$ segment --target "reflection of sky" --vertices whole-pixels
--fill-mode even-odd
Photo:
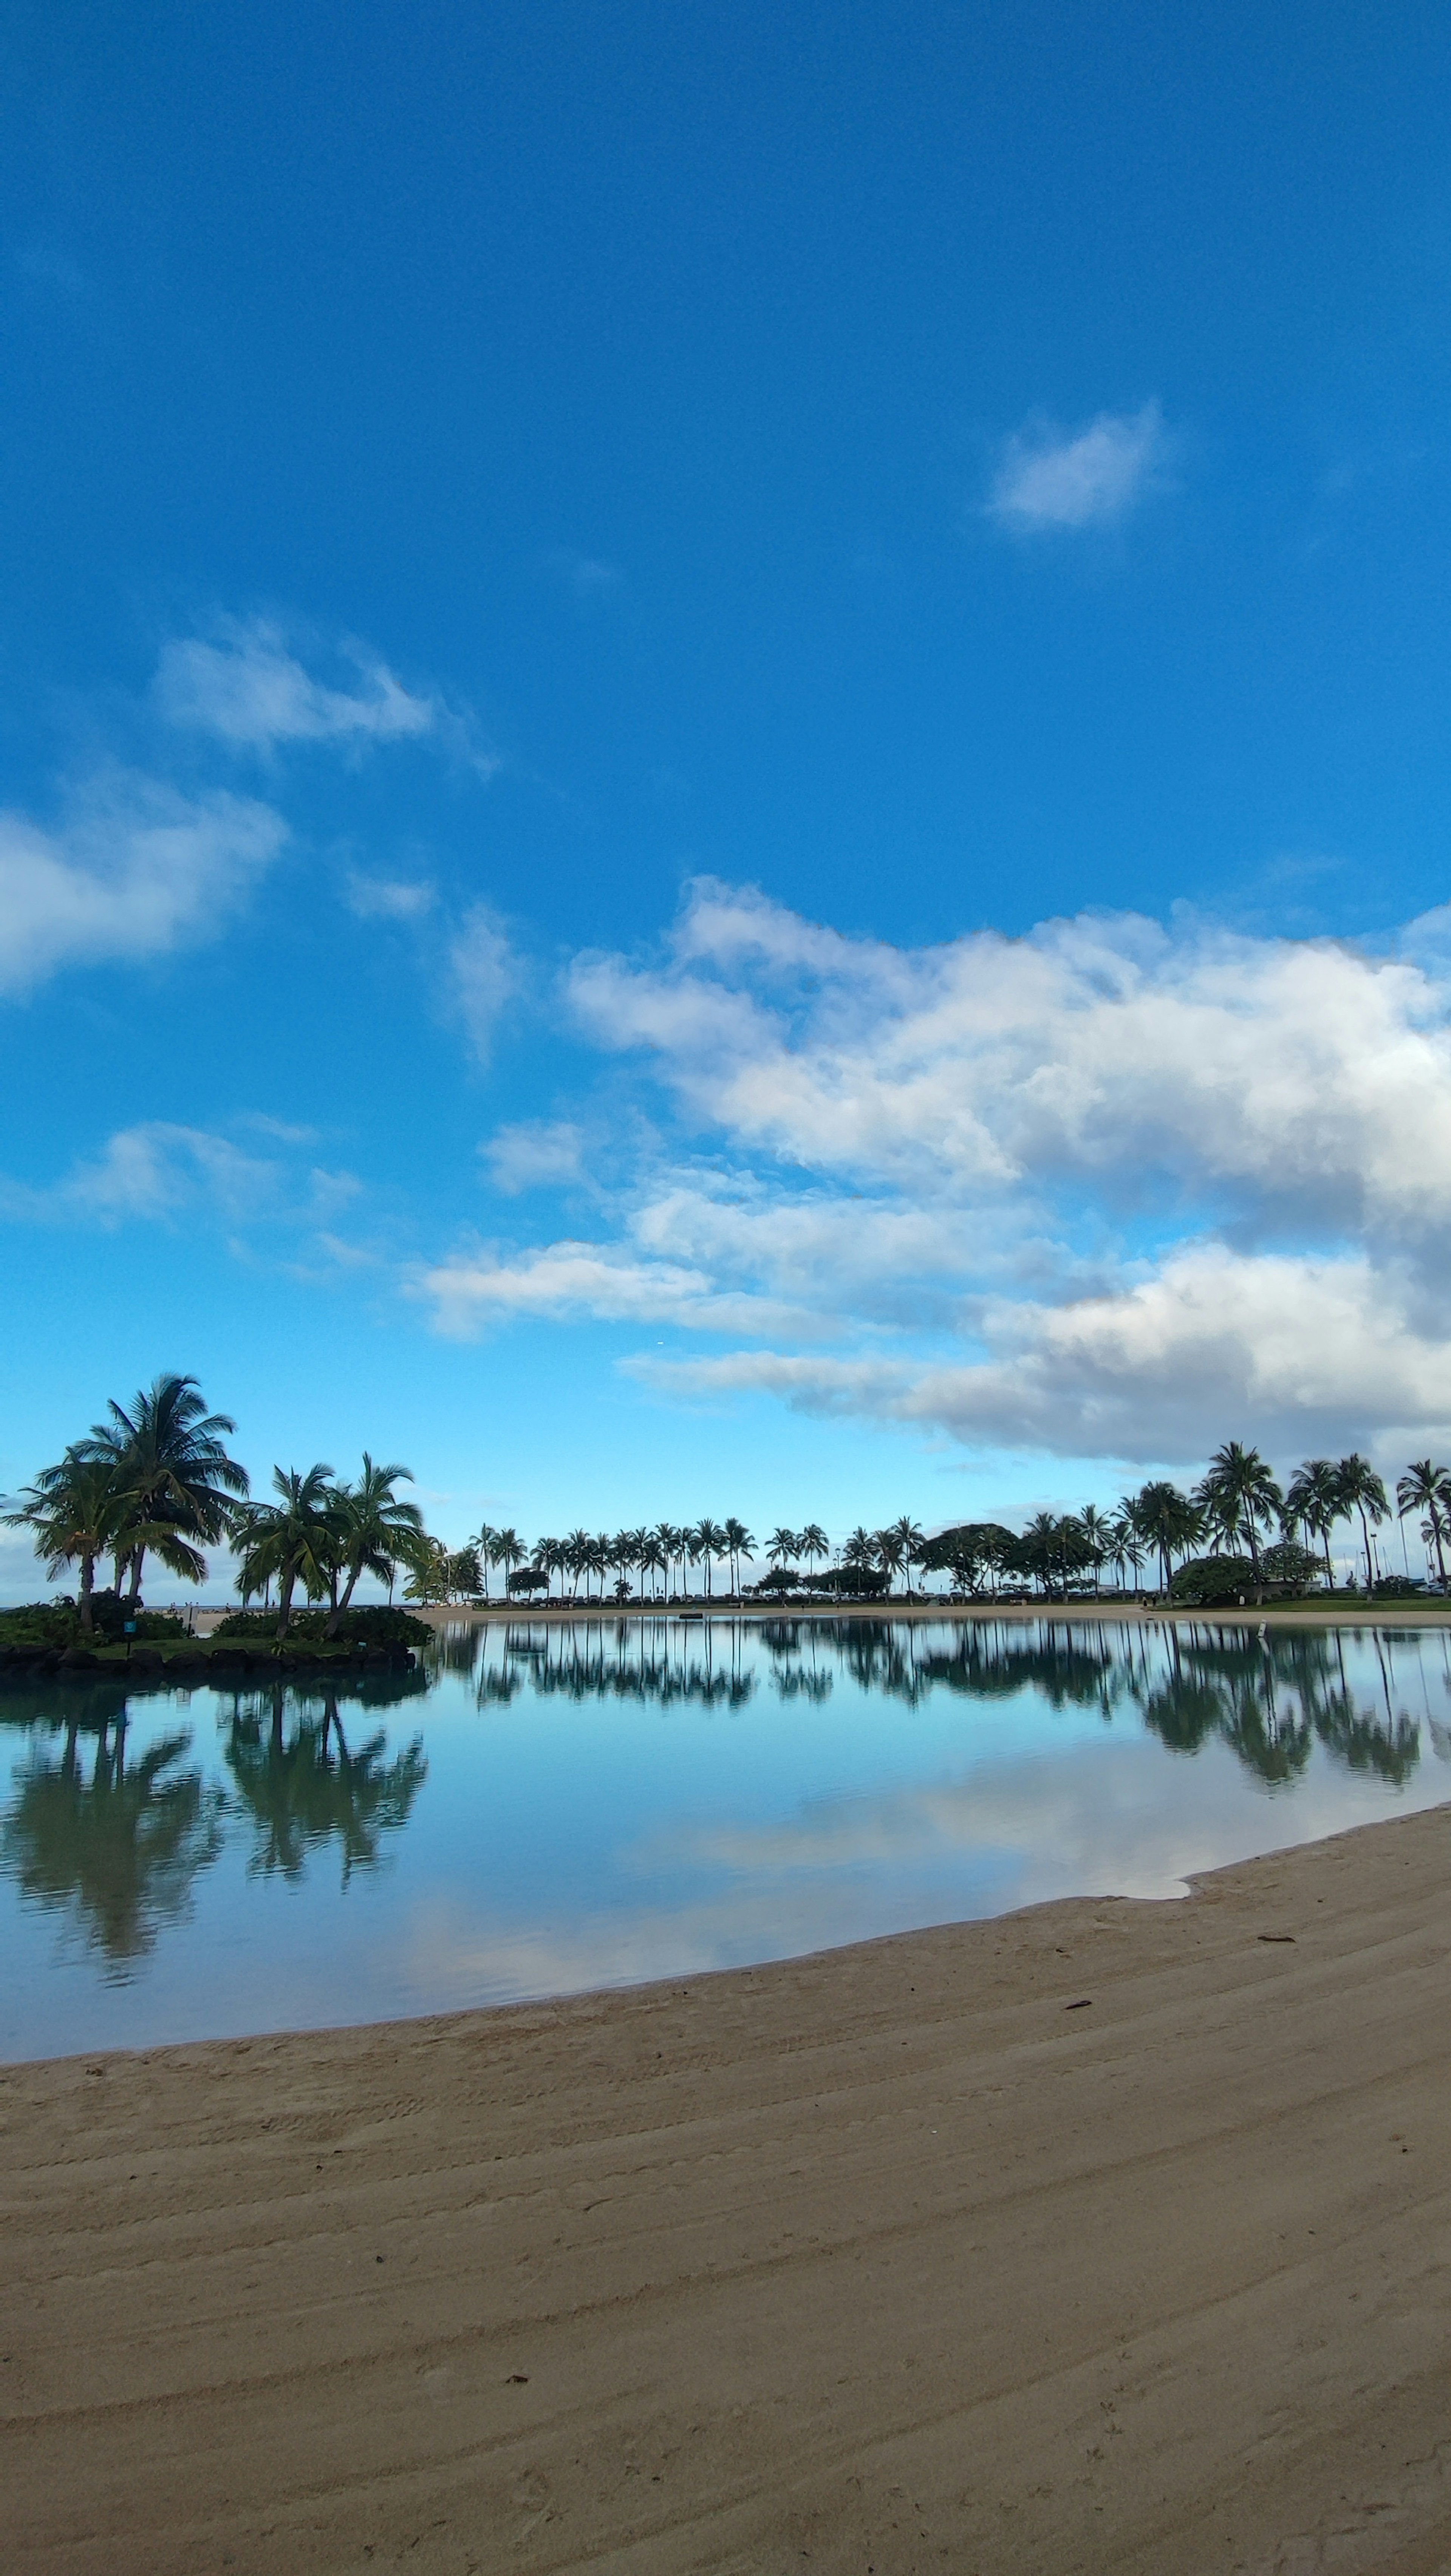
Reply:
[[[255,1841],[232,1793],[219,1854],[198,1871],[182,1918],[159,1921],[151,1950],[109,1983],[71,1908],[22,1899],[10,1868],[0,1886],[7,1973],[0,2005],[0,2048],[7,2056],[385,2017],[759,1960],[1072,1893],[1172,1896],[1188,1873],[1436,1801],[1451,1788],[1451,1692],[1442,1640],[1345,1638],[1337,1650],[1357,1710],[1403,1713],[1420,1729],[1420,1757],[1400,1787],[1315,1745],[1301,1777],[1272,1791],[1218,1735],[1192,1754],[1170,1752],[1145,1726],[1135,1697],[1169,1680],[1169,1642],[1104,1631],[1111,1665],[1098,1705],[1055,1707],[1034,1680],[986,1697],[912,1681],[911,1663],[951,1654],[956,1633],[946,1624],[910,1636],[904,1696],[864,1685],[820,1632],[783,1665],[756,1635],[673,1631],[666,1663],[683,1680],[737,1683],[737,1704],[621,1692],[613,1631],[603,1631],[606,1686],[571,1698],[489,1636],[474,1674],[446,1673],[428,1697],[348,1723],[355,1734],[386,1726],[389,1759],[421,1731],[428,1771],[406,1826],[382,1834],[380,1866],[356,1869],[345,1889],[336,1846],[313,1847],[297,1882],[248,1874]],[[189,1761],[225,1788],[220,1698],[200,1691],[186,1704],[134,1703],[128,1760],[158,1735],[191,1729]],[[0,1733],[0,1782],[34,1752],[55,1760],[61,1738],[8,1725]],[[781,1670],[814,1670],[824,1696],[777,1688]],[[1292,1729],[1299,1704],[1282,1677],[1276,1705]],[[625,1671],[649,1645],[633,1630],[623,1652]]]

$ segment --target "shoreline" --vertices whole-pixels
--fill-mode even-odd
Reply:
[[[1440,1807],[1197,1877],[1188,1900],[1075,1899],[756,1968],[423,2020],[0,2068],[7,2173],[0,2418],[13,2567],[29,2576],[172,2576],[230,2562],[250,2576],[329,2576],[405,2558],[426,2576],[625,2565],[658,2576],[797,2566],[908,2576],[929,2566],[1159,2576],[1334,2563],[1341,2576],[1431,2576],[1451,2540],[1451,2466],[1444,2463],[1444,2096],[1451,2046],[1451,1808]]]
[[[554,1603],[526,1607],[493,1603],[411,1607],[409,1613],[435,1629],[478,1624],[585,1624],[603,1626],[643,1621],[758,1625],[764,1622],[865,1620],[920,1623],[929,1621],[1156,1626],[1258,1627],[1269,1625],[1358,1628],[1385,1627],[1438,1627],[1451,1624],[1451,1601],[1372,1603],[1327,1599],[1215,1609],[1114,1601],[1026,1602],[892,1600],[772,1606],[691,1600],[666,1604]]]

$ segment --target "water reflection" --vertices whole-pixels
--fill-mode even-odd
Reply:
[[[168,1690],[156,1675],[0,1686],[0,1730],[13,1754],[0,1779],[0,2054],[367,2019],[758,1960],[1077,1892],[1173,1895],[1190,1873],[1444,1796],[1451,1753],[1451,1639],[1435,1634],[1025,1619],[812,1618],[786,1612],[767,1620],[510,1618],[443,1631],[420,1672]]]
[[[478,1707],[508,1707],[521,1695],[743,1708],[765,1681],[779,1699],[824,1704],[839,1677],[862,1693],[918,1707],[938,1691],[989,1704],[1030,1695],[1054,1711],[1092,1710],[1106,1722],[1133,1712],[1172,1754],[1191,1755],[1220,1742],[1267,1788],[1289,1788],[1304,1772],[1317,1741],[1335,1761],[1400,1785],[1421,1758],[1417,1719],[1393,1706],[1391,1657],[1417,1639],[1371,1635],[1377,1683],[1357,1694],[1348,1677],[1343,1634],[1254,1628],[1132,1627],[1110,1622],[963,1623],[784,1617],[757,1622],[652,1620],[457,1626],[439,1634],[435,1670],[467,1680]]]
[[[300,1878],[309,1852],[336,1843],[344,1887],[356,1869],[376,1866],[384,1835],[404,1827],[428,1772],[420,1735],[388,1762],[384,1729],[349,1746],[337,1691],[321,1692],[314,1702],[290,1689],[277,1687],[237,1697],[227,1721],[223,1753],[237,1795],[230,1803],[253,1830],[247,1874]]]
[[[125,1703],[118,1710],[95,1710],[83,1757],[81,1712],[73,1707],[64,1718],[64,1744],[58,1760],[36,1749],[19,1776],[18,1793],[0,1825],[0,1861],[28,1899],[77,1919],[88,1946],[101,1952],[111,1975],[118,1976],[153,1948],[161,1928],[186,1914],[194,1881],[220,1852],[222,1794],[193,1763],[182,1766],[193,1745],[190,1730],[163,1736],[128,1763]]]

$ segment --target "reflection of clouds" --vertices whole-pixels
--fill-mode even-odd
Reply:
[[[1438,1803],[1438,1785],[1428,1779],[1399,1794],[1374,1779],[1350,1776],[1319,1757],[1289,1795],[1268,1796],[1221,1746],[1186,1761],[1147,1740],[1067,1746],[1052,1757],[993,1763],[966,1780],[824,1799],[779,1822],[694,1825],[657,1834],[630,1855],[637,1876],[715,1877],[713,1890],[681,1902],[642,1896],[630,1907],[585,1906],[530,1923],[490,1916],[463,1900],[432,1899],[414,1914],[401,1965],[423,2008],[545,1997],[795,1956],[899,1931],[1005,1913],[1025,1905],[1070,1896],[1182,1897],[1190,1875],[1327,1836],[1354,1824]]]
[[[1288,1795],[1268,1796],[1223,1747],[1209,1745],[1190,1763],[1141,1738],[1067,1745],[1049,1755],[985,1765],[966,1779],[813,1802],[787,1822],[705,1827],[672,1842],[668,1854],[676,1863],[716,1865],[743,1875],[828,1869],[899,1869],[951,1858],[991,1869],[996,1889],[1009,1874],[1017,1891],[992,1908],[1071,1893],[1158,1897],[1180,1894],[1188,1875],[1331,1834],[1370,1816],[1438,1802],[1442,1792],[1433,1781],[1397,1794],[1368,1779],[1354,1781],[1319,1759]],[[649,1858],[666,1858],[664,1846],[655,1845]]]
[[[581,1913],[573,1920],[526,1924],[493,1920],[461,1901],[431,1899],[414,1914],[401,1963],[419,2010],[437,2010],[577,1993],[815,1953],[870,1937],[958,1918],[959,1909],[947,1895],[937,1910],[915,1910],[907,1890],[888,1903],[865,1901],[860,1885],[844,1875],[805,1883],[793,1889],[730,1890],[707,1901]]]

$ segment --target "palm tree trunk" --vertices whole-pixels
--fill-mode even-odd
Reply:
[[[279,1643],[284,1639],[289,1620],[296,1577],[296,1567],[289,1566],[281,1582],[279,1592],[279,1612],[276,1630],[276,1638]]]
[[[335,1596],[330,1616],[324,1634],[330,1639],[336,1638],[342,1619],[349,1609],[355,1587],[361,1572],[361,1564],[350,1569],[347,1582],[340,1600]]]
[[[78,1610],[80,1627],[84,1634],[91,1635],[94,1629],[93,1594],[95,1563],[95,1552],[85,1551],[81,1558]]]

